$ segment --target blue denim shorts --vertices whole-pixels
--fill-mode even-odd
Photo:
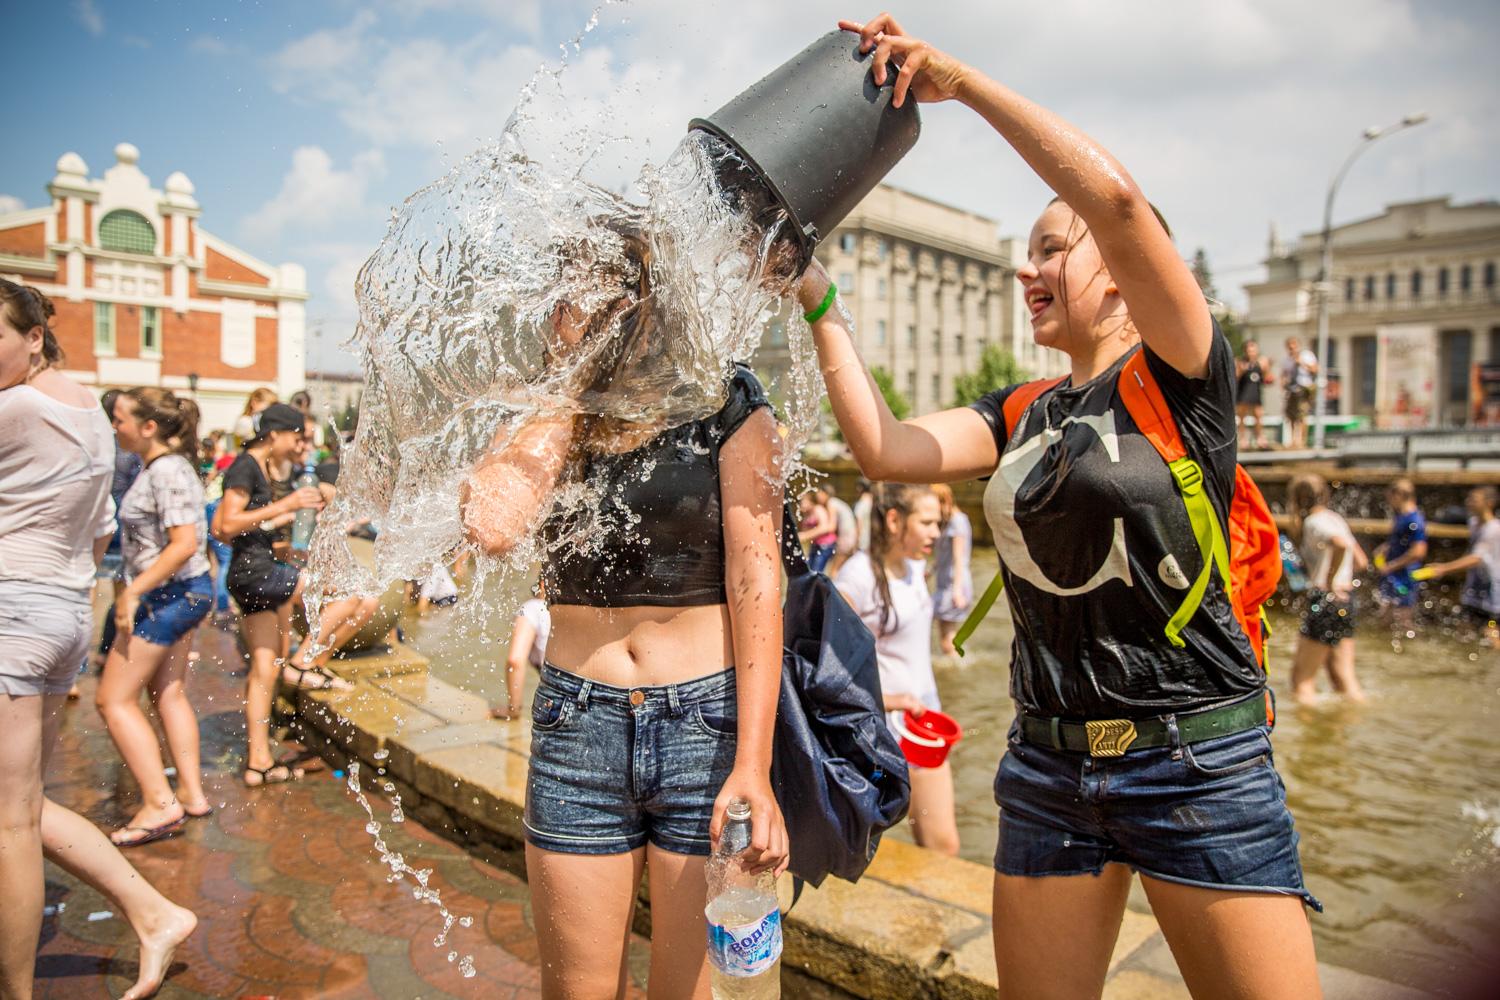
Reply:
[[[995,868],[1001,874],[1021,876],[1099,874],[1107,862],[1119,862],[1155,879],[1219,890],[1296,896],[1321,913],[1323,905],[1305,889],[1298,851],[1298,838],[1286,802],[1284,786],[1274,766],[1268,728],[1263,726],[1187,745],[1144,748],[1113,758],[1098,758],[1021,741],[1015,726],[994,785],[1000,816]]]
[[[544,663],[532,710],[532,741],[525,816],[526,840],[538,848],[559,853],[601,855],[625,853],[651,843],[672,853],[707,856],[711,849],[709,830],[713,805],[734,764],[737,726],[735,676],[733,668],[675,685],[625,688],[599,683]]]
[[[170,646],[192,631],[207,617],[213,606],[213,582],[210,574],[202,574],[187,580],[173,579],[145,594],[137,607],[132,635],[157,645]]]

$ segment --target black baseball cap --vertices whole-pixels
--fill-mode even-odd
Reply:
[[[302,433],[306,419],[302,412],[289,404],[277,402],[270,405],[260,413],[257,419],[257,434],[263,437],[274,431],[293,431]]]

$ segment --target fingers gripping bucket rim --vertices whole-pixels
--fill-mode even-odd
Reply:
[[[901,109],[891,106],[896,72],[888,71],[886,85],[876,86],[870,71],[870,54],[859,53],[859,35],[836,30],[820,38],[706,118],[694,118],[688,126],[722,138],[743,160],[745,167],[722,178],[728,188],[744,185],[733,173],[749,173],[787,215],[805,265],[819,242],[836,227],[916,143],[921,127],[915,100],[909,97]]]
[[[909,763],[921,767],[937,767],[944,763],[952,747],[962,739],[962,729],[956,721],[944,713],[934,710],[929,710],[919,717],[915,717],[907,710],[891,716],[893,726],[900,740],[901,750]]]

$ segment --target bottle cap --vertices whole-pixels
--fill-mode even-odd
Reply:
[[[727,818],[732,821],[742,821],[749,820],[751,816],[751,808],[747,799],[736,797],[731,799],[726,811]]]

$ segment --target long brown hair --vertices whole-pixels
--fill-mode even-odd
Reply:
[[[1081,217],[1060,195],[1056,195],[1048,203],[1046,207],[1061,203],[1071,210],[1074,217],[1064,241],[1063,264],[1059,270],[1059,285],[1057,299],[1065,315],[1069,313],[1067,283],[1066,258],[1072,251],[1089,233],[1088,227]],[[1165,217],[1153,203],[1147,202],[1155,217],[1169,238],[1173,238],[1173,233]],[[1101,263],[1100,274],[1104,269],[1101,253]]]
[[[156,387],[136,387],[123,394],[130,400],[136,418],[141,421],[155,421],[158,427],[158,439],[165,441],[175,453],[180,455],[196,468],[199,456],[198,426],[200,414],[197,404],[190,399],[180,398],[169,390]]]
[[[879,483],[874,485],[870,519],[871,533],[869,556],[877,587],[877,603],[880,616],[880,634],[885,635],[901,626],[894,612],[884,559],[898,539],[890,534],[886,514],[891,511],[898,511],[903,526],[913,513],[919,500],[934,493],[932,488],[926,485]]]
[[[1301,543],[1305,519],[1318,507],[1326,506],[1331,498],[1331,492],[1327,482],[1323,477],[1314,473],[1303,473],[1293,477],[1287,485],[1287,506],[1291,521],[1290,537],[1296,542]]]
[[[55,310],[49,298],[34,287],[0,279],[0,304],[5,320],[18,331],[24,334],[39,326],[43,331],[42,364],[38,370],[63,366],[65,356],[51,328],[51,321],[55,314]]]

